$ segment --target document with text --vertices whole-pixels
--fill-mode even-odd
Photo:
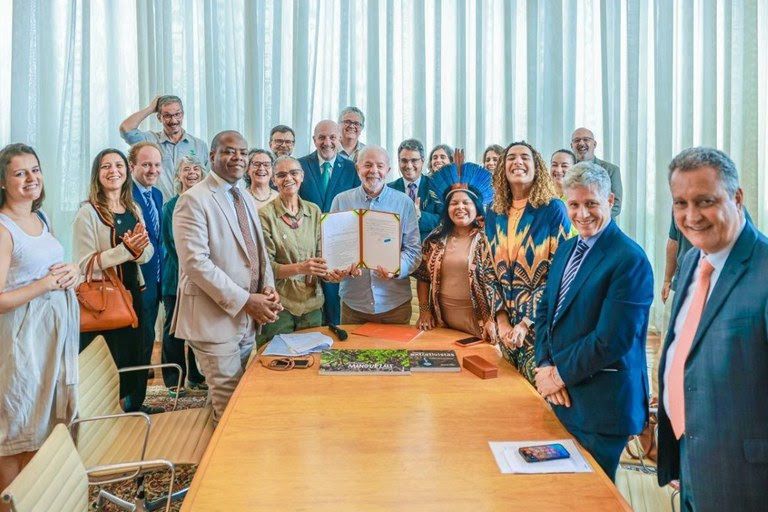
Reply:
[[[379,266],[396,275],[400,269],[401,236],[400,231],[400,216],[396,213],[362,209],[357,209],[323,214],[321,218],[321,240],[322,254],[329,268],[334,270],[347,268],[353,264],[362,268],[375,269]]]

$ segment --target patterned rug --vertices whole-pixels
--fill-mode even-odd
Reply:
[[[166,492],[170,475],[167,471],[158,471],[147,475],[145,479],[145,490],[147,497],[151,500],[158,498]],[[154,407],[159,407],[166,411],[171,411],[173,407],[173,398],[169,396],[168,390],[163,386],[148,386],[145,404]],[[200,407],[205,405],[207,391],[187,390],[185,395],[178,399],[177,410]],[[127,481],[113,484],[104,485],[102,489],[130,502],[136,492],[136,481]],[[189,487],[196,470],[197,465],[181,465],[176,467],[176,473],[173,492]],[[113,504],[104,502],[102,510],[112,512],[123,510]],[[92,503],[97,497],[99,488],[91,486],[89,499]],[[182,501],[173,502],[171,510],[179,512]],[[164,510],[164,504],[159,510]]]

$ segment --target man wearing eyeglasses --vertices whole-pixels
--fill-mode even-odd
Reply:
[[[342,110],[339,119],[339,126],[341,130],[340,149],[338,153],[354,161],[358,153],[365,145],[359,139],[365,123],[365,117],[362,111],[358,107],[350,106]]]
[[[576,129],[571,136],[571,147],[579,162],[592,162],[604,168],[608,173],[611,183],[611,192],[614,196],[614,203],[611,210],[611,216],[614,220],[621,212],[623,193],[621,175],[619,167],[609,162],[596,158],[594,153],[597,143],[592,131],[586,128],[582,127]]]
[[[184,156],[193,156],[197,158],[207,167],[209,163],[208,148],[204,141],[187,133],[182,127],[184,116],[183,104],[179,97],[171,95],[156,96],[148,106],[129,116],[122,122],[119,128],[121,136],[125,142],[131,145],[141,141],[147,141],[157,144],[162,150],[163,172],[155,185],[162,194],[165,202],[175,195],[173,179],[177,162]],[[140,123],[153,113],[156,113],[158,121],[162,124],[163,130],[158,132],[137,130]]]
[[[270,134],[269,146],[276,158],[283,156],[291,156],[295,146],[295,133],[293,129],[286,125],[277,125],[271,129]]]

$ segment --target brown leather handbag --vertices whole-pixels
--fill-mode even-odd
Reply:
[[[85,281],[78,285],[76,293],[80,306],[80,332],[87,332],[117,329],[128,326],[138,328],[138,318],[134,310],[132,297],[118,277],[114,268],[102,269],[100,254],[97,252],[90,260],[86,266]],[[93,274],[94,264],[98,265],[102,276],[102,280],[93,280]]]
[[[644,430],[627,444],[626,451],[631,458],[639,460],[645,458],[656,463],[657,459],[657,433],[658,417],[655,411],[658,406],[658,399],[653,396],[649,404],[652,411],[649,416],[649,419]]]

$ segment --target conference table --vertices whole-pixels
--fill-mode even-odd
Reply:
[[[632,510],[586,450],[579,449],[596,471],[589,473],[529,475],[501,474],[489,446],[489,441],[549,440],[571,438],[546,403],[516,370],[502,359],[494,347],[485,344],[462,348],[452,342],[467,335],[446,329],[434,329],[406,343],[352,335],[344,343],[335,339],[333,348],[402,348],[422,350],[454,349],[459,357],[476,354],[498,366],[498,377],[484,380],[464,369],[457,373],[413,373],[408,376],[318,375],[318,354],[313,368],[273,371],[253,360],[237,388],[206,450],[181,511],[341,511],[416,510],[421,511],[484,510],[601,511]],[[313,329],[332,336],[325,328]]]

